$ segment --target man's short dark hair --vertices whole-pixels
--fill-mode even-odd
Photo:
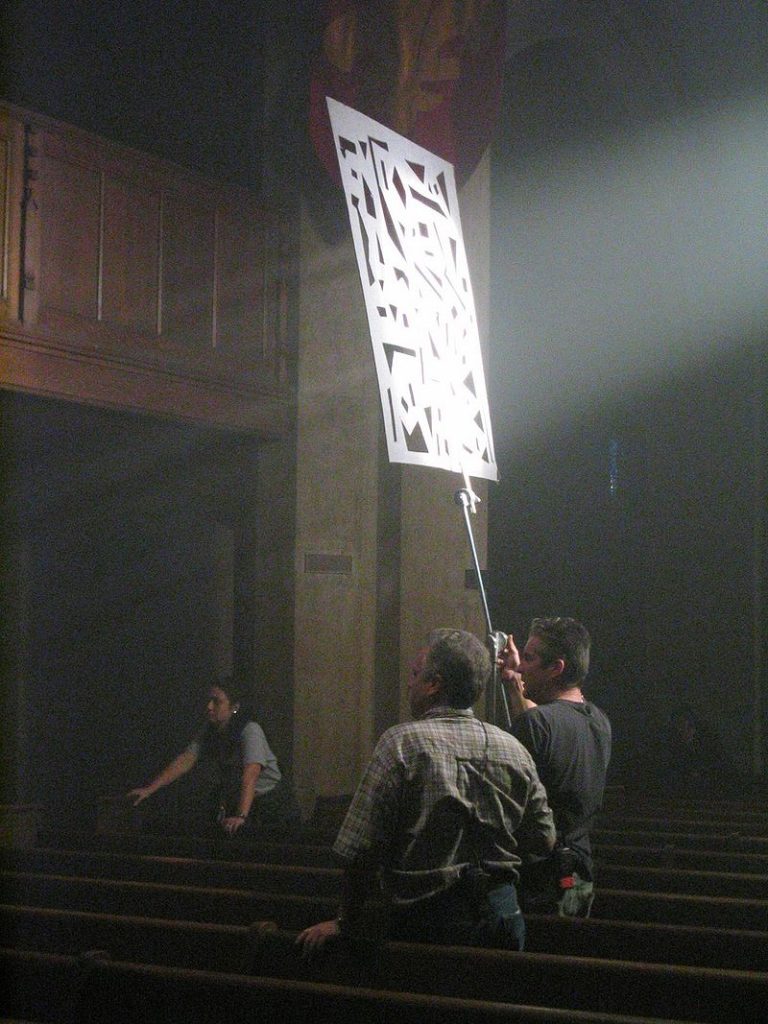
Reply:
[[[435,629],[429,633],[427,640],[428,648],[425,669],[430,675],[439,675],[443,683],[442,694],[447,705],[456,708],[468,708],[478,700],[490,676],[492,667],[489,651],[474,634],[458,629]]]
[[[561,679],[563,683],[572,686],[580,684],[586,677],[589,667],[591,640],[586,628],[575,619],[564,617],[552,617],[548,618],[534,618],[528,634],[539,639],[539,649],[542,665],[546,667],[558,659],[563,659],[565,666]]]

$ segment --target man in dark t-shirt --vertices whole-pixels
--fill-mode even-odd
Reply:
[[[584,698],[581,688],[589,667],[590,637],[583,625],[571,618],[534,619],[525,647],[520,655],[510,634],[500,659],[501,675],[509,691],[512,710],[516,713],[510,731],[531,753],[553,812],[557,834],[557,846],[551,857],[530,860],[521,871],[521,905],[529,911],[588,917],[594,895],[594,876],[589,831],[602,803],[611,748],[611,724],[603,712]]]

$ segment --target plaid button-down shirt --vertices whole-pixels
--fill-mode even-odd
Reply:
[[[361,859],[381,867],[382,887],[393,902],[403,904],[428,897],[448,888],[468,865],[480,865],[499,883],[517,880],[518,844],[524,844],[540,854],[554,837],[554,826],[544,790],[531,757],[519,742],[501,729],[480,721],[471,709],[433,708],[418,720],[390,728],[379,740],[334,844],[334,852],[347,863]]]

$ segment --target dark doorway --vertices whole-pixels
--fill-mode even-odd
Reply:
[[[82,826],[93,825],[99,798],[139,785],[188,742],[200,721],[202,697],[213,678],[233,669],[246,673],[252,666],[232,663],[251,657],[249,645],[237,639],[252,634],[252,554],[247,549],[257,472],[257,440],[197,427],[2,392],[3,549],[6,647],[3,668],[5,703],[5,800],[42,803],[55,819]]]

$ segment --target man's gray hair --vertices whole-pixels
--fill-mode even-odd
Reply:
[[[428,649],[425,670],[430,676],[439,675],[442,681],[442,697],[448,706],[462,709],[472,706],[479,698],[491,674],[492,664],[489,651],[474,634],[463,630],[442,628],[433,630],[428,634],[427,641]]]

